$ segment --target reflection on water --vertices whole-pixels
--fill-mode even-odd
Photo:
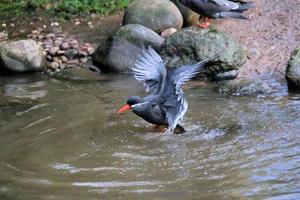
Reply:
[[[189,109],[184,124],[188,132],[182,135],[164,135],[152,131],[154,127],[131,113],[119,116],[115,113],[131,94],[143,94],[142,88],[133,80],[128,77],[109,77],[101,81],[87,82],[71,82],[36,76],[13,77],[0,79],[0,199],[151,199],[300,199],[300,103],[298,95],[259,98],[251,97],[234,97],[215,94],[210,89],[194,88],[188,90]]]

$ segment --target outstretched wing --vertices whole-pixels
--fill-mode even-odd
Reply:
[[[236,3],[228,0],[210,0],[213,2],[224,9],[225,10],[234,10],[239,8],[239,4]]]
[[[170,96],[164,103],[163,106],[165,110],[169,126],[168,131],[173,131],[176,127],[179,122],[183,117],[187,110],[188,106],[187,102],[184,96],[184,94],[182,88],[185,83],[190,80],[198,74],[204,66],[206,64],[210,61],[218,57],[219,57],[220,53],[217,54],[217,55],[209,59],[204,60],[198,63],[191,65],[185,65],[181,67],[173,69],[170,72],[170,79],[172,82],[170,90],[174,91],[173,92]]]
[[[165,65],[162,60],[160,56],[149,46],[147,50],[144,51],[132,69],[135,78],[139,81],[145,82],[144,83],[144,85],[146,89],[146,92],[151,92],[155,94],[159,93],[162,87],[163,88],[166,76],[166,70]]]

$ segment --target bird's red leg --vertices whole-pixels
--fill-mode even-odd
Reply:
[[[154,127],[154,131],[157,132],[164,133],[166,130],[166,126],[164,125],[157,125]]]
[[[209,28],[210,24],[209,19],[208,17],[205,17],[204,20],[205,21],[199,24],[197,24],[198,27],[205,28]]]

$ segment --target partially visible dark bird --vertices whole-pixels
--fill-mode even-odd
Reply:
[[[208,28],[210,24],[208,21],[208,18],[218,19],[219,18],[231,18],[242,19],[246,19],[248,18],[243,15],[243,12],[248,10],[249,9],[254,7],[254,2],[247,2],[236,0],[179,0],[182,4],[188,7],[195,12],[201,15],[201,16],[205,17],[205,23],[201,24],[200,26],[204,28]]]
[[[143,82],[147,92],[151,92],[151,94],[145,97],[132,96],[127,100],[127,104],[120,109],[117,113],[122,113],[130,109],[139,116],[150,123],[158,125],[167,125],[168,127],[167,132],[172,133],[176,127],[184,130],[182,126],[179,124],[187,110],[188,106],[185,96],[182,89],[183,85],[197,74],[209,60],[204,60],[198,63],[191,65],[187,65],[177,68],[166,68],[164,63],[159,55],[150,47],[143,53],[132,70],[136,79]]]

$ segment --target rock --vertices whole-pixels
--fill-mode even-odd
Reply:
[[[68,42],[64,42],[62,43],[60,48],[62,49],[60,50],[66,50],[70,48],[70,46]]]
[[[93,81],[102,80],[103,78],[103,76],[99,76],[100,72],[98,71],[90,70],[89,68],[77,67],[73,67],[71,68],[67,68],[57,73],[55,73],[52,75],[54,78],[66,80],[71,81]]]
[[[158,33],[160,33],[168,28],[172,28],[181,29],[183,24],[183,19],[181,14],[178,8],[171,1],[167,0],[137,0],[130,4],[128,8],[126,9],[123,21],[123,25],[130,24],[139,24],[144,26]]]
[[[87,57],[82,57],[84,58],[80,58],[80,62],[85,63],[89,60],[88,59]]]
[[[49,53],[51,56],[55,56],[57,53],[59,49],[59,47],[53,46],[55,47],[51,47],[49,51]]]
[[[86,50],[89,55],[92,55],[94,52],[95,51],[93,47],[88,47],[87,50]]]
[[[45,36],[47,39],[54,39],[55,38],[55,34],[54,33],[50,33]]]
[[[56,54],[60,56],[64,55],[66,52],[65,50],[58,50]]]
[[[166,38],[177,32],[177,29],[173,28],[170,28],[165,30],[161,33],[161,37]]]
[[[8,34],[3,32],[0,32],[0,42],[3,42],[7,40],[8,38]]]
[[[56,62],[51,62],[49,65],[50,68],[55,69],[59,67],[59,64]]]
[[[88,55],[88,53],[84,51],[78,51],[78,55],[81,57],[87,57]]]
[[[44,70],[44,69],[46,65],[46,61],[45,57],[43,53],[43,48],[39,45],[33,40],[29,39],[30,40],[22,40],[5,43],[0,44],[0,72],[4,69],[6,69],[13,72],[21,72],[40,71]]]
[[[58,47],[60,47],[62,44],[62,40],[61,39],[57,39],[54,41],[54,45]]]
[[[53,61],[53,57],[49,55],[47,55],[46,58],[48,61]]]
[[[214,77],[213,76],[212,80],[217,81],[231,80],[236,78],[238,75],[239,74],[237,70],[232,70],[230,71],[218,74]]]
[[[212,57],[219,53],[220,53],[220,57],[211,62],[206,68],[199,73],[199,77],[206,78],[212,78],[218,74],[233,70],[238,70],[246,61],[246,56],[245,51],[241,48],[239,44],[235,42],[232,38],[225,34],[225,33],[210,29],[201,29],[194,27],[190,27],[177,32],[166,39],[161,48],[161,54],[164,60],[168,66],[172,67],[176,67],[187,64],[192,64]]]
[[[75,65],[79,64],[79,60],[77,59],[73,59],[75,60],[70,60],[66,61],[66,64],[69,65]]]
[[[300,48],[297,48],[293,53],[288,63],[287,69],[286,72],[286,77],[289,89],[294,90],[300,91]]]
[[[277,81],[272,77],[257,77],[255,78],[238,78],[234,80],[226,81],[220,83],[217,87],[218,91],[224,94],[235,95],[243,95],[241,96],[250,95],[280,95],[278,96],[286,95],[286,88],[284,85]]]
[[[68,61],[68,58],[64,56],[60,56],[61,61],[65,63],[66,62]]]
[[[77,51],[74,49],[69,49],[65,52],[64,56],[65,56],[69,59],[73,59],[77,57],[78,55],[78,51]]]
[[[129,24],[119,29],[115,35],[116,36],[111,37],[101,44],[93,55],[93,64],[100,68],[102,72],[125,72],[131,69],[134,65],[143,48],[148,47],[150,44],[154,49],[159,49],[164,40],[157,34],[151,30],[143,26],[135,24]]]
[[[200,15],[193,11],[189,8],[180,3],[179,0],[171,0],[179,9],[183,17],[184,23],[184,25],[188,26],[195,25],[199,19]]]

